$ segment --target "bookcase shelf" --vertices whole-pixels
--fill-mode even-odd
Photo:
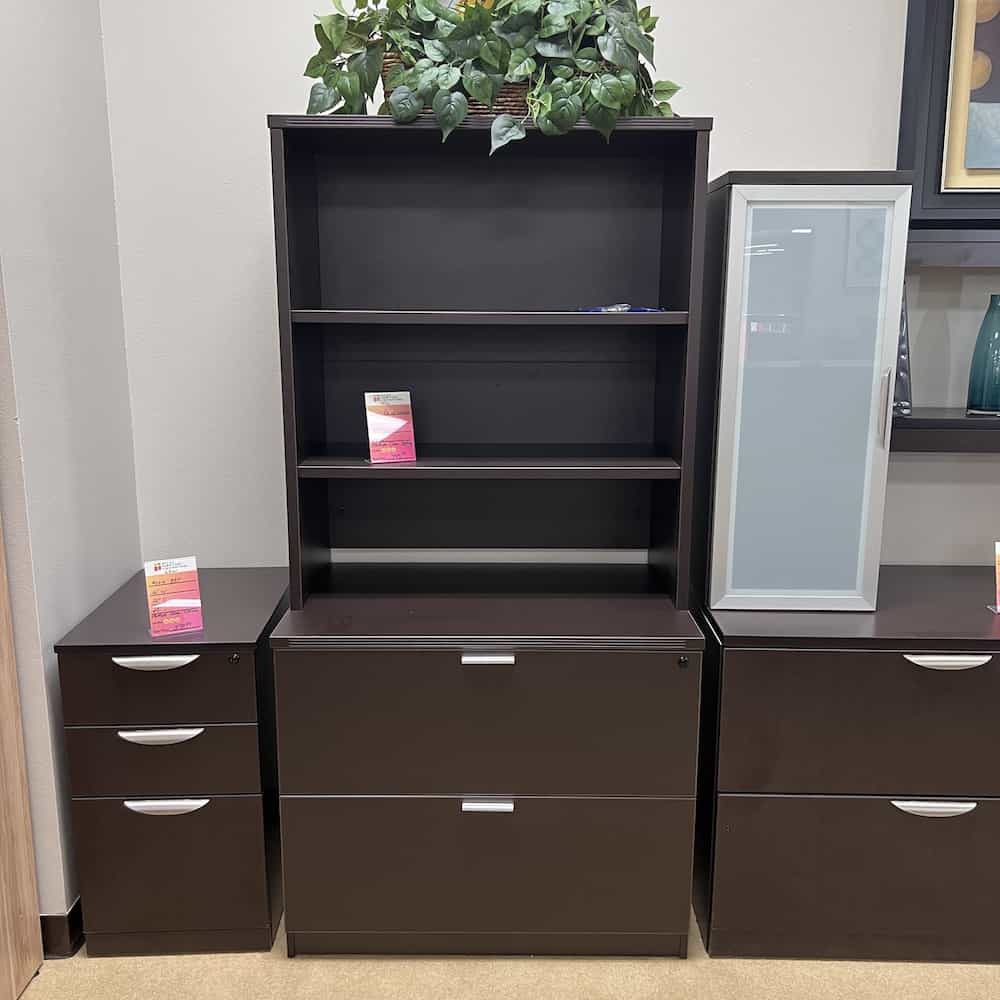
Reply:
[[[629,312],[596,313],[581,311],[553,311],[421,310],[314,309],[316,310],[292,310],[292,322],[299,324],[472,325],[479,324],[521,326],[570,326],[595,327],[618,326],[681,326],[687,324],[689,316],[687,311]]]
[[[342,479],[626,479],[678,480],[682,470],[674,459],[651,457],[639,459],[597,456],[586,458],[532,457],[474,458],[423,458],[403,463],[374,464],[363,458],[351,457],[317,456],[304,459],[298,465],[299,478]]]
[[[420,550],[518,551],[591,552],[596,567],[609,549],[644,554],[643,587],[687,609],[692,597],[698,413],[708,121],[630,119],[606,142],[588,126],[553,141],[535,132],[490,160],[480,122],[456,130],[445,145],[425,122],[399,128],[382,118],[271,118],[281,340],[292,608],[301,610],[310,596],[339,592],[345,571],[332,566],[331,552]],[[383,390],[411,393],[418,460],[410,464],[370,465],[362,393]],[[570,591],[592,592],[593,574],[575,569],[559,578]],[[593,313],[580,310],[622,301],[657,312]],[[495,568],[484,576],[527,585],[531,573]],[[376,563],[362,575],[398,580],[401,570]],[[460,593],[470,585],[467,568],[452,575]],[[596,569],[598,577],[626,587],[623,580]]]

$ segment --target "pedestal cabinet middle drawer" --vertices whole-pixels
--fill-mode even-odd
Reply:
[[[65,725],[171,725],[199,722],[255,722],[257,717],[254,649],[235,648],[203,652],[159,650],[138,655],[128,652],[60,652],[59,665]]]
[[[636,798],[622,799],[578,798],[346,797],[283,797],[282,812],[286,882],[286,922],[290,932],[546,932],[601,932],[685,934],[688,928],[693,802],[689,799]]]
[[[261,789],[258,732],[256,724],[165,727],[72,727],[65,730],[72,796],[76,797],[241,794],[259,794]]]
[[[333,794],[480,793],[535,795],[694,795],[700,655],[695,653],[620,651],[537,651],[493,654],[452,651],[278,651],[275,657],[281,794]]]
[[[997,723],[997,707],[1000,703],[1000,654],[971,650],[966,653],[937,653],[903,649],[897,651],[725,650],[723,662],[718,784],[721,792],[979,796],[1000,796],[1000,727]]]

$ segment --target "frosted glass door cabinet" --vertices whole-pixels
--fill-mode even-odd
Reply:
[[[753,173],[724,177],[712,187],[714,198],[729,196],[722,332],[723,340],[711,558],[710,603],[714,609],[875,610],[910,195],[905,183],[841,183],[833,173],[817,184],[811,175],[781,175],[781,183],[756,183]]]

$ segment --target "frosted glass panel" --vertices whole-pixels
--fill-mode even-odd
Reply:
[[[788,593],[856,592],[859,588],[869,500],[873,448],[877,447],[874,394],[879,392],[880,336],[887,282],[890,206],[875,204],[766,203],[749,206],[744,264],[741,359],[737,410],[729,593],[760,591]]]

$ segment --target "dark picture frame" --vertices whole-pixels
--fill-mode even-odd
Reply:
[[[913,171],[912,226],[918,228],[1000,229],[1000,191],[940,191],[944,154],[955,0],[909,0],[897,162],[898,168]]]

